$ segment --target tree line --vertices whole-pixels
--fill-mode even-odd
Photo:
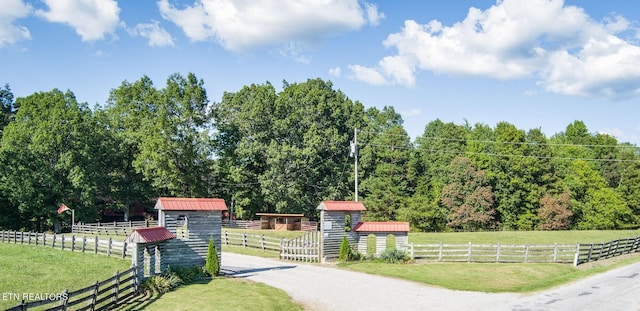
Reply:
[[[134,82],[124,81],[112,90],[104,103],[91,108],[85,103],[78,102],[71,91],[50,90],[15,99],[8,85],[0,90],[0,229],[47,230],[63,219],[55,210],[62,202],[75,210],[76,219],[86,222],[96,221],[107,211],[122,211],[127,219],[130,212],[142,208],[151,209],[158,196],[223,197],[239,218],[250,219],[258,212],[303,213],[313,218],[320,200],[354,200],[354,155],[358,157],[359,198],[367,208],[364,218],[368,220],[410,222],[413,230],[432,231],[603,229],[637,228],[640,221],[640,155],[638,147],[604,134],[592,134],[582,121],[574,121],[562,132],[546,137],[540,129],[522,130],[507,122],[500,122],[494,127],[484,124],[455,124],[434,120],[425,125],[424,133],[412,141],[403,127],[403,120],[392,106],[365,108],[362,103],[350,99],[330,82],[316,79],[291,84],[285,81],[280,92],[270,83],[248,85],[235,92],[225,92],[219,102],[209,102],[203,80],[190,73],[186,77],[178,74],[169,75],[164,86],[158,88],[147,75]],[[357,144],[350,148],[357,134]]]

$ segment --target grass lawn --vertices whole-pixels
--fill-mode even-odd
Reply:
[[[640,254],[636,253],[632,255],[627,255],[612,259],[576,267],[566,264],[535,264],[529,263],[523,264],[485,263],[428,263],[406,264],[388,264],[380,262],[358,262],[342,263],[338,265],[346,269],[368,273],[389,276],[456,290],[491,292],[531,292],[546,289],[560,285],[631,263],[640,262]]]
[[[228,231],[230,233],[246,233],[252,235],[263,235],[266,237],[276,238],[278,239],[282,238],[289,239],[301,236],[305,234],[305,231],[295,231],[273,230],[253,230],[233,228],[222,228],[222,233],[224,236],[224,231]]]
[[[124,306],[119,310],[150,310],[154,311],[195,310],[281,310],[285,311],[292,310],[304,310],[301,306],[293,302],[285,292],[260,283],[254,283],[239,279],[218,277],[211,280],[178,287],[177,289],[166,294],[150,296]]]
[[[279,258],[279,252],[271,250],[265,250],[254,248],[239,246],[222,244],[222,251],[227,252],[259,257],[276,259]]]
[[[409,233],[409,243],[422,244],[437,244],[441,243],[450,244],[464,244],[470,242],[476,244],[493,244],[497,243],[506,244],[554,244],[601,243],[626,238],[634,238],[640,236],[640,230],[570,230],[566,231],[501,231],[479,232],[454,232],[436,233],[414,232]]]
[[[91,285],[96,281],[106,279],[113,276],[115,272],[127,270],[131,264],[130,259],[122,259],[100,255],[76,253],[42,246],[0,243],[0,293],[16,293],[21,296],[25,293],[60,293],[66,289],[75,290]],[[6,300],[0,299],[0,309],[5,309],[17,305],[19,301]]]

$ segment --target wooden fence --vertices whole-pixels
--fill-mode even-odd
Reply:
[[[15,297],[22,301],[16,306],[5,310],[12,311],[28,310],[34,308],[49,310],[109,310],[114,309],[120,303],[126,301],[137,294],[138,285],[137,269],[133,267],[121,273],[116,272],[114,276],[102,281],[96,281],[93,285],[73,291],[65,290],[63,293],[53,294],[47,299],[32,301],[26,301],[25,297]]]
[[[578,246],[573,244],[531,245],[487,244],[444,244],[409,244],[408,251],[412,258],[426,260],[444,262],[486,262],[509,263],[573,263]]]
[[[640,252],[640,236],[635,238],[622,239],[599,244],[579,244],[578,249],[575,256],[574,265],[577,265],[589,262],[613,257],[636,252]]]
[[[97,223],[77,224],[73,225],[72,232],[73,233],[83,234],[100,235],[128,236],[134,228],[155,226],[158,222],[146,220],[144,221],[112,222],[102,223]]]
[[[29,244],[47,246],[63,250],[67,250],[76,252],[100,254],[111,256],[117,256],[122,258],[131,257],[130,245],[124,241],[116,241],[111,238],[105,239],[101,239],[96,236],[90,236],[92,237],[71,235],[72,236],[42,233],[15,231],[0,231],[0,243]]]
[[[222,226],[226,228],[235,228],[249,230],[262,230],[262,224],[260,220],[248,220],[250,221],[242,220],[235,220],[231,221],[227,220],[222,220]],[[301,224],[301,231],[318,231],[318,222],[310,221],[302,221]]]
[[[320,254],[319,250],[320,246],[320,236],[319,232],[309,232],[304,235],[293,239],[281,241],[280,258],[288,260],[308,262],[320,262]]]
[[[282,239],[275,238],[262,235],[249,234],[245,233],[236,233],[232,232],[224,231],[222,237],[222,243],[228,245],[233,245],[261,249],[263,250],[280,251],[280,247]]]

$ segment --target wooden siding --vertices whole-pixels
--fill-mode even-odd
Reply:
[[[162,211],[165,229],[173,233],[178,237],[160,245],[161,259],[161,266],[163,271],[170,266],[201,266],[205,264],[206,257],[208,250],[209,239],[213,238],[218,254],[219,263],[221,260],[221,231],[222,215],[221,211]],[[178,228],[178,218],[181,214],[187,217],[187,230],[182,235]]]
[[[358,235],[354,232],[345,232],[345,217],[346,213],[343,211],[321,211],[321,232],[323,241],[322,244],[322,255],[323,259],[332,258],[338,258],[340,251],[340,247],[345,234],[350,245],[357,245],[358,239]],[[351,221],[352,227],[355,225],[354,220],[360,220],[360,212],[350,212],[352,223]],[[329,229],[327,225],[331,226]]]
[[[376,255],[378,255],[384,251],[387,247],[386,243],[388,235],[394,235],[396,240],[395,248],[401,250],[407,250],[408,246],[408,233],[399,233],[395,232],[393,233],[360,233],[358,237],[357,250],[362,254],[367,254],[367,239],[369,235],[373,234],[376,238]]]

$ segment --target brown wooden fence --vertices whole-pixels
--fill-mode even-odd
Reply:
[[[592,261],[600,260],[631,253],[640,252],[640,236],[635,238],[622,239],[598,244],[580,244],[579,243],[574,262],[574,266]]]
[[[486,262],[509,263],[573,263],[578,246],[575,244],[530,245],[486,244],[444,244],[409,244],[408,251],[412,258],[424,260],[446,262]]]
[[[281,243],[280,258],[288,260],[308,262],[320,262],[320,232],[307,232],[305,235],[288,240],[282,240]]]
[[[131,257],[130,245],[124,241],[115,240],[111,238],[105,239],[101,239],[96,236],[88,236],[64,235],[16,231],[0,231],[0,242],[4,243],[25,244],[40,245],[59,249],[85,253],[103,254],[109,256],[117,256],[122,258]]]
[[[134,228],[147,227],[158,225],[156,221],[145,220],[145,221],[109,222],[104,223],[100,223],[75,224],[72,229],[72,233],[77,234],[106,235],[127,236],[131,233]]]
[[[93,285],[73,291],[66,290],[60,293],[53,295],[47,299],[31,301],[27,301],[28,297],[16,297],[22,300],[17,306],[7,309],[9,311],[29,310],[35,308],[40,310],[110,310],[115,308],[118,304],[127,300],[136,295],[139,285],[135,267],[120,273],[116,272],[114,276],[102,281],[96,281]]]

